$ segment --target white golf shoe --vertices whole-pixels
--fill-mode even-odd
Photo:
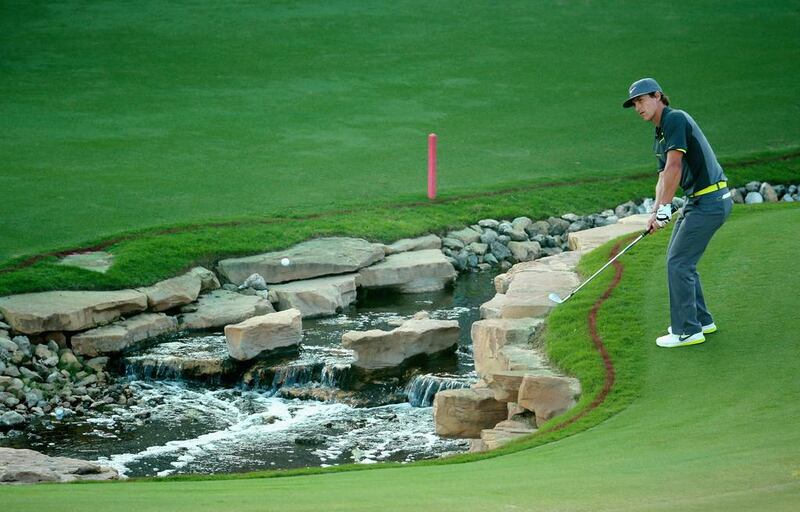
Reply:
[[[717,326],[713,322],[711,323],[706,325],[702,325],[702,333],[705,334],[709,334],[713,333],[717,331]],[[670,325],[667,330],[669,334],[672,334],[672,330]]]
[[[694,345],[705,342],[705,338],[702,332],[691,335],[677,335],[671,333],[657,338],[656,343],[658,346],[666,348],[671,348]]]

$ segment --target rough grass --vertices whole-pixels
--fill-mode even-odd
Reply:
[[[788,230],[800,221],[799,205],[766,205],[758,207],[737,207],[728,223],[716,236],[700,265],[709,304],[721,329],[700,346],[672,350],[658,349],[653,342],[668,323],[664,262],[667,231],[649,238],[623,257],[624,277],[599,314],[597,325],[617,369],[617,383],[605,404],[559,434],[538,435],[485,457],[474,455],[456,458],[457,465],[445,461],[407,466],[276,479],[260,479],[260,473],[208,480],[141,481],[122,484],[0,488],[0,496],[11,510],[82,510],[101,502],[107,510],[313,510],[418,510],[436,508],[506,510],[793,510],[800,495],[800,433],[792,424],[800,409],[795,397],[800,392],[793,320],[799,304],[796,295],[772,293],[777,285],[794,290],[800,283],[800,274],[788,271],[800,247],[797,237],[785,237],[779,245],[765,245],[759,235],[767,225],[777,231]],[[611,274],[604,274],[548,317],[547,344],[555,360],[581,378],[587,398],[602,384],[602,370],[585,331],[587,309],[608,284]],[[580,268],[590,273],[608,257],[608,244],[583,260]]]

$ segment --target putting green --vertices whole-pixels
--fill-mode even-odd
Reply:
[[[667,240],[665,232],[652,238],[624,257],[623,279],[599,314],[599,327],[621,375],[629,362],[642,369],[641,389],[628,389],[639,397],[622,412],[594,428],[554,443],[500,457],[464,464],[390,469],[272,479],[154,482],[100,485],[50,485],[0,488],[4,510],[85,510],[100,507],[105,510],[238,510],[413,510],[456,509],[475,510],[795,510],[800,498],[800,432],[795,423],[800,415],[796,319],[800,273],[792,269],[800,249],[800,238],[786,235],[800,222],[800,207],[790,206],[739,207],[713,241],[700,266],[710,306],[721,329],[704,344],[682,349],[658,349],[653,342],[667,324],[663,253]],[[587,295],[597,297],[608,283],[609,279],[586,288]],[[636,329],[613,329],[614,325],[632,318],[639,323]],[[620,379],[617,385],[630,386],[629,380]]]

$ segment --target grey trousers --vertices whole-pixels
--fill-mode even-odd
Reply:
[[[689,198],[686,204],[679,214],[667,249],[667,272],[670,302],[671,327],[674,334],[683,335],[690,335],[700,332],[703,326],[712,323],[713,319],[706,306],[700,281],[700,277],[696,269],[698,263],[714,233],[720,228],[730,214],[732,207],[731,193],[725,188],[696,198]]]

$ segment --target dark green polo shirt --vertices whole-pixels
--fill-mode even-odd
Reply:
[[[666,165],[666,159],[668,151],[677,150],[683,152],[681,181],[680,185],[685,194],[689,195],[720,181],[728,181],[710,145],[700,128],[691,116],[685,112],[667,107],[663,108],[660,126],[656,127],[654,148],[658,161],[658,173],[662,172]]]

